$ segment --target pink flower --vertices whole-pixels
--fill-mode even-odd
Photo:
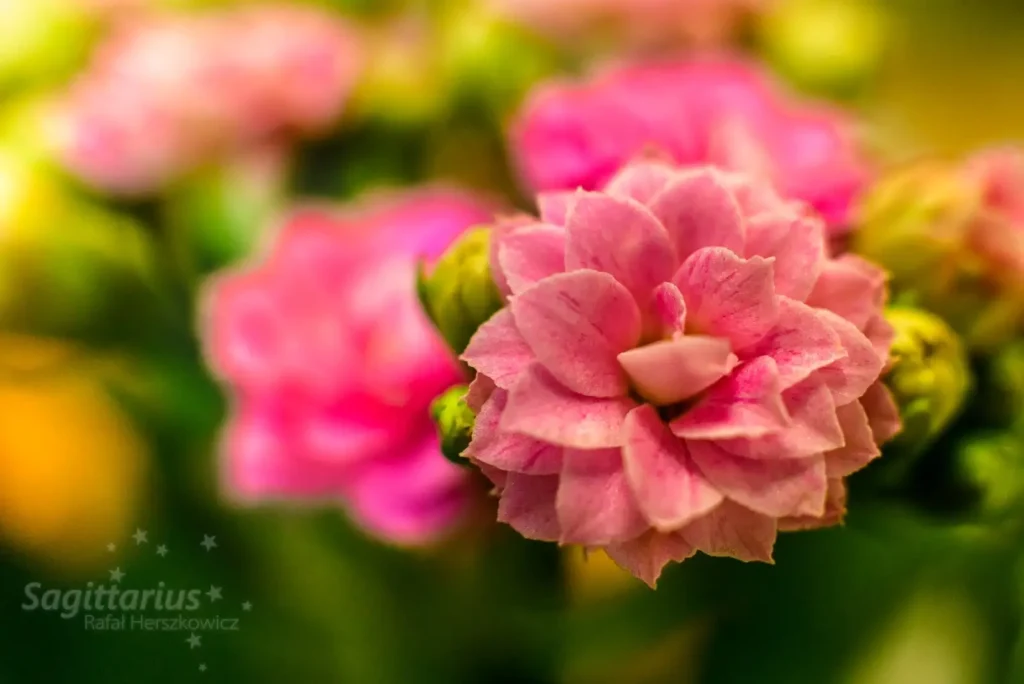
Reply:
[[[823,222],[750,179],[706,167],[680,171],[658,162],[637,162],[620,171],[601,192],[540,194],[540,221],[517,220],[498,228],[492,268],[509,304],[479,329],[462,358],[480,373],[469,397],[480,412],[468,454],[494,482],[500,497],[499,518],[529,538],[604,548],[617,562],[653,586],[665,563],[700,552],[770,562],[777,531],[837,524],[844,514],[845,477],[880,455],[877,444],[891,436],[900,425],[896,406],[879,380],[893,335],[881,312],[886,295],[885,274],[857,256],[827,257]]]
[[[536,91],[525,104],[511,132],[511,149],[525,182],[536,191],[601,187],[622,165],[643,152],[654,148],[682,165],[709,164],[758,175],[771,182],[782,196],[807,202],[826,218],[833,233],[844,231],[851,203],[868,179],[868,169],[851,133],[851,121],[842,113],[825,106],[794,100],[758,68],[739,60],[719,59],[644,64],[613,69],[584,84],[553,83]]]
[[[670,43],[682,39],[704,44],[720,43],[734,33],[742,19],[771,5],[773,0],[490,0],[489,4],[498,14],[532,27],[537,31],[559,39],[576,41],[588,35],[609,33],[628,42],[644,45]]]
[[[328,498],[342,502],[360,524],[383,538],[400,542],[421,542],[433,538],[455,522],[467,499],[464,472],[443,458],[428,408],[432,399],[461,378],[456,362],[421,311],[415,291],[415,262],[420,256],[435,258],[467,227],[490,216],[482,202],[455,192],[432,190],[375,203],[343,214],[316,208],[297,212],[284,225],[266,259],[254,266],[221,276],[212,285],[207,302],[204,336],[210,364],[236,400],[225,442],[227,485],[244,500]]]
[[[264,6],[185,16],[163,15],[126,22],[97,52],[91,66],[57,106],[52,127],[54,141],[66,166],[80,178],[101,189],[129,195],[151,192],[212,157],[283,134],[316,134],[337,120],[361,70],[362,50],[358,36],[343,19],[311,9]]]

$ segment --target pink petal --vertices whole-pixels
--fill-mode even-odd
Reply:
[[[673,281],[679,288],[687,305],[687,328],[694,332],[728,338],[736,350],[742,350],[756,343],[775,326],[779,316],[774,289],[772,262],[759,257],[744,259],[722,247],[707,247],[693,253],[674,276]]]
[[[655,287],[670,279],[678,263],[668,233],[646,207],[631,199],[621,199],[598,193],[587,193],[580,191],[570,211],[566,226],[567,238],[565,254],[565,270],[591,269],[608,273],[632,293],[637,302],[646,303]]]
[[[527,367],[535,361],[533,352],[519,333],[510,310],[506,307],[495,314],[477,330],[460,358],[470,366],[491,379],[496,386],[505,389],[510,389]]]
[[[564,271],[566,234],[564,229],[551,225],[541,223],[516,229],[503,238],[498,253],[498,259],[512,294],[517,294],[544,278]]]
[[[630,379],[633,388],[645,399],[658,406],[670,405],[692,397],[709,387],[731,371],[738,361],[732,353],[728,341],[720,338],[686,335],[676,339],[664,340],[624,352],[617,357]]]
[[[891,392],[882,382],[878,381],[872,385],[860,400],[868,416],[871,428],[877,444],[884,444],[902,431],[902,423],[899,410]]]
[[[569,209],[575,195],[575,191],[555,191],[540,193],[537,197],[537,202],[539,214],[544,223],[560,226],[565,225]]]
[[[737,503],[727,500],[710,513],[687,526],[680,534],[684,540],[699,550],[711,556],[730,557],[746,562],[757,561],[772,563],[772,553],[777,533],[776,522],[774,518],[757,513]]]
[[[880,356],[866,336],[847,320],[830,311],[818,310],[837,333],[846,352],[846,357],[831,364],[820,371],[819,376],[828,384],[834,395],[836,404],[841,406],[860,398],[874,382],[878,380],[887,359]]]
[[[824,514],[820,517],[810,516],[801,516],[781,518],[778,521],[778,530],[783,531],[796,531],[817,529],[842,524],[846,511],[847,488],[842,478],[833,478],[829,480]]]
[[[492,379],[483,374],[477,374],[475,378],[470,382],[465,398],[466,403],[474,413],[479,413],[484,405],[494,392],[496,387]]]
[[[859,329],[863,330],[871,319],[879,314],[885,298],[885,276],[884,272],[860,258],[853,255],[844,255],[836,259],[825,262],[823,270],[807,300],[809,305],[830,310],[848,320]]]
[[[805,515],[820,516],[824,510],[827,482],[824,459],[820,455],[802,459],[774,460],[749,459],[731,454],[712,442],[691,441],[687,443],[692,458],[709,482],[728,498],[759,513],[774,517]]]
[[[562,532],[560,542],[597,546],[630,540],[649,527],[640,512],[623,470],[621,450],[616,448],[585,451],[571,449],[566,451],[556,502],[558,517]]]
[[[661,283],[653,292],[651,299],[651,309],[656,329],[652,331],[655,338],[677,337],[685,333],[686,316],[687,310],[685,301],[679,289],[671,282]]]
[[[621,446],[623,442],[622,430],[626,415],[636,406],[635,402],[626,397],[604,399],[581,396],[565,388],[544,368],[535,363],[524,375],[512,390],[501,421],[501,429],[519,433],[557,445],[582,449],[595,449]]]
[[[650,209],[667,230],[674,244],[679,259],[684,260],[699,249],[707,247],[722,247],[738,254],[742,253],[744,242],[744,226],[739,207],[734,197],[716,174],[709,170],[701,170],[684,175],[671,183],[650,202]]]
[[[635,539],[605,547],[605,551],[611,559],[621,567],[654,588],[665,566],[671,561],[680,562],[694,555],[695,549],[678,534],[663,534],[652,530],[645,533]]]
[[[513,298],[510,305],[517,327],[540,362],[566,387],[587,396],[612,397],[624,394],[628,387],[627,379],[617,360],[618,354],[637,345],[640,335],[640,315],[635,301],[626,289],[608,274],[589,270],[581,270],[549,277]]]
[[[790,420],[789,426],[774,433],[754,439],[719,440],[717,444],[731,453],[748,458],[763,459],[780,459],[805,458],[841,447],[844,443],[844,436],[831,392],[824,381],[813,376],[782,392],[782,400]]]
[[[499,502],[497,520],[508,524],[525,537],[545,541],[558,541],[561,534],[555,504],[559,481],[559,475],[530,475],[518,473],[509,473],[505,481]]]
[[[883,313],[879,312],[868,322],[863,331],[872,344],[876,351],[882,358],[886,360],[886,370],[890,367],[892,363],[890,356],[891,348],[895,340],[896,335],[894,327],[886,320]]]
[[[759,215],[748,220],[746,249],[745,256],[775,257],[774,272],[776,293],[800,301],[806,300],[825,265],[825,227],[819,218],[788,212],[772,212]]]
[[[858,400],[837,409],[836,414],[842,427],[846,445],[825,453],[827,475],[831,478],[847,476],[859,470],[879,456],[881,452],[875,442],[866,412]]]
[[[616,197],[632,199],[647,206],[659,192],[660,193],[677,174],[676,170],[667,164],[653,161],[639,161],[631,164],[623,169],[614,177],[610,180],[604,189],[606,193]]]
[[[641,510],[652,526],[663,532],[676,530],[692,520],[708,512],[722,501],[722,495],[707,482],[693,463],[683,442],[670,432],[651,405],[643,405],[630,412],[625,423],[625,445],[621,451],[627,478]]]
[[[762,357],[744,365],[711,387],[705,395],[691,408],[669,425],[676,436],[688,439],[727,439],[743,437],[758,438],[779,431],[789,424],[790,418],[783,404],[777,369],[773,360],[767,357]]]
[[[562,464],[562,448],[518,434],[500,430],[500,419],[507,402],[507,393],[499,391],[484,406],[477,417],[474,425],[472,441],[465,452],[465,456],[498,469],[536,475],[550,475],[560,473]]]
[[[785,297],[779,297],[779,322],[758,343],[744,353],[746,357],[769,356],[774,359],[778,367],[782,388],[790,387],[805,379],[812,373],[844,358],[846,353],[839,336],[822,311]]]

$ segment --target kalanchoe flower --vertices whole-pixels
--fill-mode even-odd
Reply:
[[[342,18],[310,8],[266,6],[231,9],[195,15],[161,15],[125,23],[96,53],[93,62],[56,107],[51,128],[55,146],[68,169],[88,183],[113,193],[138,194],[154,191],[210,157],[280,134],[309,134],[321,131],[337,121],[361,68],[362,54],[359,36]]]
[[[624,168],[602,191],[541,194],[539,220],[518,219],[498,225],[492,267],[509,304],[480,328],[461,357],[479,372],[466,400],[479,413],[467,454],[494,483],[500,499],[498,517],[529,538],[603,548],[620,564],[653,585],[665,564],[700,552],[770,562],[777,531],[834,525],[844,517],[845,477],[880,455],[878,445],[899,430],[898,410],[880,380],[893,335],[881,312],[887,294],[884,273],[856,256],[827,257],[824,223],[748,177],[702,168],[679,171],[661,163],[639,162]]]
[[[655,150],[678,163],[714,165],[759,176],[769,181],[784,198],[805,201],[827,219],[831,235],[844,232],[851,203],[869,177],[868,168],[852,134],[850,118],[826,106],[799,101],[784,93],[766,73],[741,60],[719,59],[641,64],[614,69],[582,84],[552,83],[536,90],[521,110],[511,132],[511,149],[526,184],[538,191],[600,188],[621,166],[646,151]]]
[[[671,44],[686,41],[706,45],[721,43],[735,33],[743,19],[771,5],[774,0],[488,0],[488,4],[499,15],[522,23],[556,40],[577,45],[581,42],[598,43],[605,41],[643,46]]]
[[[317,208],[297,212],[284,225],[265,261],[215,279],[207,300],[204,335],[209,361],[236,401],[224,443],[227,484],[231,492],[244,500],[283,499],[329,499],[341,502],[364,527],[383,538],[400,542],[423,542],[446,530],[456,519],[466,499],[465,473],[442,457],[429,410],[431,400],[461,379],[458,363],[422,313],[413,283],[417,259],[437,257],[462,230],[490,215],[481,202],[451,191],[424,191],[339,213]]]
[[[425,310],[451,348],[460,353],[481,324],[503,306],[500,295],[494,284],[489,263],[490,243],[490,231],[482,228],[466,233],[449,248],[427,274],[421,273],[419,286],[421,299]]]
[[[939,313],[976,350],[990,350],[1004,343],[1024,327],[1024,153],[1014,150],[994,150],[980,153],[961,166],[929,160],[890,173],[866,196],[852,244],[855,250],[890,269],[895,297]]]

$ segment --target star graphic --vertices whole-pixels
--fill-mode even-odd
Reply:
[[[117,546],[113,543],[109,543],[106,548],[108,552],[112,553],[116,551]]]
[[[208,535],[204,535],[204,538],[200,545],[204,547],[208,552],[212,549],[217,547],[216,538],[215,536]]]
[[[206,664],[205,663],[201,663],[198,668],[200,672],[206,672],[207,668]]]
[[[144,530],[137,528],[136,532],[132,537],[135,541],[137,545],[148,542],[148,532]]]
[[[166,556],[168,552],[168,548],[164,545],[158,545],[156,552],[160,557]]]
[[[190,646],[190,650],[201,646],[201,637],[196,635],[197,634],[192,633],[190,637],[186,641]]]
[[[222,588],[220,587],[211,586],[210,590],[205,594],[209,597],[211,601],[216,601],[222,599]]]
[[[242,603],[242,610],[247,612],[252,610],[252,603],[248,601]]]
[[[120,583],[121,581],[126,575],[118,566],[116,569],[109,571],[110,578],[112,582]]]

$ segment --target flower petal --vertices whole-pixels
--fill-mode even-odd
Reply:
[[[653,292],[651,298],[651,309],[654,325],[653,335],[658,338],[677,337],[685,333],[686,316],[687,310],[685,301],[679,289],[672,282],[666,282],[658,286]]]
[[[664,424],[652,406],[643,405],[630,412],[625,423],[625,446],[621,450],[626,476],[642,512],[653,527],[664,532],[676,530],[692,520],[708,512],[722,501],[722,495],[707,482],[690,458],[684,442],[673,435]]]
[[[623,442],[622,430],[626,415],[637,405],[627,397],[601,399],[582,396],[565,388],[544,368],[535,363],[512,389],[500,425],[501,429],[522,434],[557,445],[582,449],[595,449],[621,446]]]
[[[465,397],[465,401],[469,408],[475,413],[479,413],[483,406],[495,391],[496,386],[491,378],[482,373],[478,373],[470,383]]]
[[[790,418],[789,426],[772,434],[753,439],[719,440],[717,444],[731,453],[748,458],[763,459],[781,459],[804,458],[841,447],[844,443],[843,431],[836,413],[836,407],[831,392],[823,380],[813,376],[782,392],[782,402]]]
[[[537,204],[540,217],[544,223],[564,227],[570,206],[575,195],[575,191],[552,191],[541,193],[537,196]]]
[[[867,414],[858,400],[837,408],[836,414],[843,430],[845,445],[837,449],[825,453],[827,475],[831,478],[844,477],[861,469],[881,454],[880,450],[876,444],[872,433]]]
[[[534,353],[520,334],[515,324],[511,311],[507,308],[500,310],[480,327],[471,339],[466,349],[460,358],[475,370],[491,379],[496,386],[505,389],[510,389],[527,367],[535,361]]]
[[[642,204],[647,205],[659,194],[678,173],[674,168],[667,164],[655,161],[638,161],[627,166],[608,182],[604,189],[606,193],[616,197],[632,199]]]
[[[880,356],[868,338],[849,321],[830,311],[817,310],[837,333],[846,352],[845,357],[821,369],[819,376],[828,384],[834,395],[836,404],[841,406],[860,398],[879,378],[887,359]]]
[[[665,566],[671,561],[680,562],[694,555],[695,549],[678,534],[664,534],[651,530],[632,540],[607,546],[604,550],[612,560],[624,569],[654,588]]]
[[[796,531],[817,529],[842,524],[846,511],[847,488],[842,478],[831,478],[829,481],[824,514],[820,517],[810,516],[787,517],[778,519],[778,530],[783,531]]]
[[[824,316],[825,312],[785,297],[779,297],[779,321],[758,343],[744,353],[746,357],[769,356],[774,359],[778,367],[782,387],[786,388],[794,385],[805,379],[812,373],[844,358],[846,353],[838,333]]]
[[[744,241],[744,222],[735,198],[718,176],[712,170],[699,170],[682,176],[668,185],[650,203],[651,210],[668,232],[674,244],[679,259],[684,260],[699,249],[712,246],[725,248],[738,254],[742,253]]]
[[[511,292],[516,295],[545,277],[564,271],[566,240],[565,229],[547,224],[539,223],[514,229],[502,239],[498,252],[498,259]]]
[[[499,502],[497,518],[499,522],[507,523],[526,538],[547,541],[557,541],[561,535],[555,504],[559,481],[559,475],[530,475],[510,472],[505,480]]]
[[[513,298],[510,303],[516,326],[540,362],[566,387],[582,394],[598,397],[610,397],[624,394],[628,387],[627,379],[617,360],[618,354],[637,345],[640,335],[640,315],[636,303],[628,291],[610,275],[590,270],[581,270],[549,277]]]
[[[565,270],[591,269],[608,273],[628,289],[640,304],[646,303],[655,287],[669,280],[678,264],[668,233],[646,207],[631,199],[621,199],[605,194],[580,191],[570,209],[566,227],[567,238],[565,256]]]
[[[670,405],[685,400],[705,390],[731,371],[738,361],[731,352],[729,341],[719,338],[691,335],[686,335],[678,338],[660,341],[624,352],[617,357],[630,379],[633,388],[645,399],[658,406]]]
[[[563,448],[516,433],[500,430],[500,419],[507,402],[507,394],[500,391],[482,409],[476,419],[471,443],[465,452],[465,456],[498,469],[537,475],[550,475],[557,474],[561,471]]]
[[[779,315],[774,288],[772,261],[758,257],[744,259],[722,247],[707,247],[694,252],[680,268],[672,280],[679,288],[687,305],[687,328],[694,332],[728,338],[738,352],[758,342],[775,326]]]
[[[898,434],[903,429],[899,409],[891,392],[882,382],[878,381],[872,385],[860,400],[866,411],[877,444],[884,444]]]
[[[827,482],[824,459],[820,455],[802,459],[774,460],[749,459],[731,454],[712,442],[690,440],[687,444],[692,458],[709,482],[728,498],[759,513],[774,517],[806,515],[821,516],[824,510]]]
[[[635,538],[649,527],[638,507],[623,470],[621,449],[586,450],[566,450],[556,501],[556,507],[562,532],[560,542],[599,546]]]
[[[803,302],[812,291],[826,263],[825,238],[825,227],[819,218],[786,211],[763,213],[748,220],[746,248],[745,256],[775,257],[774,280],[776,293]]]
[[[675,435],[688,439],[706,439],[757,438],[774,433],[789,425],[790,418],[782,401],[778,372],[773,359],[762,357],[744,365],[711,387],[695,405],[669,425]]]
[[[711,556],[730,557],[746,562],[755,561],[772,563],[772,553],[777,534],[776,522],[774,518],[762,515],[734,502],[727,500],[710,513],[687,526],[680,534],[684,540],[699,550]]]
[[[885,285],[886,277],[884,271],[857,256],[851,255],[843,255],[836,259],[826,261],[813,290],[807,300],[809,305],[830,310],[851,322],[860,330],[864,330],[870,320],[880,312],[885,300]]]

